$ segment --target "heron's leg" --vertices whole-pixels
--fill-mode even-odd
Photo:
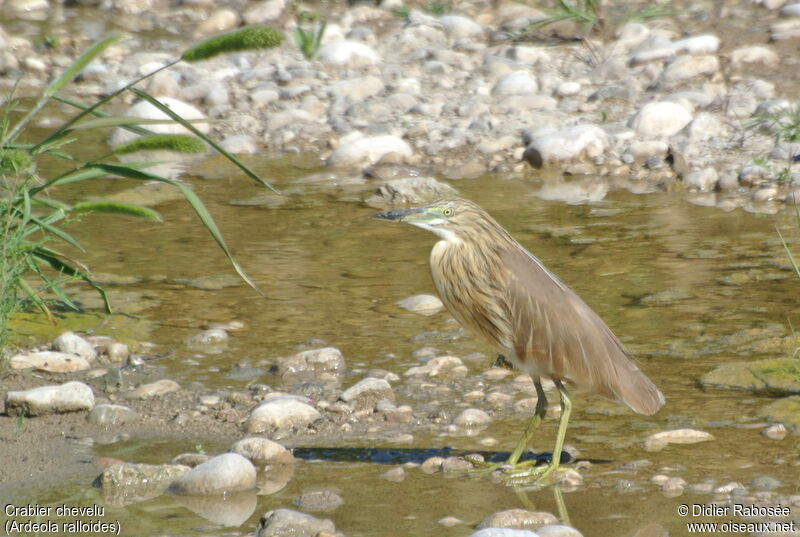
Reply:
[[[534,383],[537,394],[537,401],[534,413],[526,428],[525,433],[518,443],[515,449],[507,461],[507,464],[513,467],[517,465],[522,455],[526,450],[536,430],[544,418],[548,405],[547,399],[539,378],[535,376]]]
[[[537,394],[537,401],[534,413],[526,428],[525,432],[507,461],[502,463],[490,463],[469,459],[478,469],[478,473],[489,473],[497,469],[510,466],[512,470],[521,466],[529,466],[530,462],[519,463],[520,458],[524,454],[534,435],[535,431],[544,418],[548,407],[548,402],[539,377],[533,377],[533,379]]]
[[[563,384],[560,380],[554,380],[560,394],[561,404],[561,415],[557,434],[555,447],[549,464],[545,467],[536,467],[520,471],[511,471],[507,480],[511,483],[523,483],[532,479],[536,481],[540,480],[551,473],[559,467],[563,447],[572,406],[571,400],[567,391]]]

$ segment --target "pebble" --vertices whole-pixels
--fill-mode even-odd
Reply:
[[[260,519],[255,537],[270,537],[281,536],[304,537],[319,537],[323,534],[334,535],[336,531],[334,523],[329,519],[320,519],[312,515],[289,509],[281,508],[266,512]]]
[[[696,56],[691,55],[687,56],[679,56],[668,65],[661,74],[658,81],[659,88],[671,88],[682,82],[695,77],[709,75],[717,73],[720,68],[719,59],[713,55]]]
[[[169,487],[170,492],[180,495],[215,495],[256,489],[256,469],[248,459],[236,453],[226,453],[214,457],[190,470],[173,481]]]
[[[64,353],[76,355],[90,362],[96,358],[97,353],[93,345],[85,339],[71,331],[68,331],[61,334],[53,340],[52,345],[53,350]]]
[[[676,496],[681,494],[686,486],[686,482],[683,478],[679,477],[670,477],[663,482],[660,486],[661,490],[665,495],[672,496]]]
[[[159,465],[126,463],[106,467],[97,480],[104,500],[122,504],[138,502],[159,496],[167,490],[170,484],[178,478],[191,470],[188,466],[173,464],[165,464]]]
[[[86,384],[76,381],[72,381],[61,385],[50,385],[19,391],[9,391],[5,398],[5,410],[8,415],[18,415],[22,413],[26,417],[57,413],[62,413],[89,410],[94,406],[95,400],[92,389]]]
[[[439,524],[446,527],[452,527],[464,524],[464,521],[456,517],[452,516],[448,516],[440,519],[436,522]]]
[[[536,534],[540,537],[582,537],[582,534],[576,529],[570,526],[559,524],[548,524],[550,525],[543,526],[536,529]]]
[[[320,48],[318,57],[321,62],[329,65],[353,68],[377,64],[381,61],[380,56],[370,47],[363,43],[352,41],[336,41],[325,44]]]
[[[769,476],[760,476],[753,479],[748,485],[756,490],[763,491],[771,491],[776,489],[780,487],[782,483],[777,479],[773,477]]]
[[[787,430],[784,424],[779,423],[771,425],[765,429],[764,428],[763,434],[769,438],[776,440],[780,440],[784,439],[788,435]]]
[[[404,299],[396,303],[399,306],[412,312],[427,316],[430,316],[435,314],[442,310],[444,306],[441,300],[435,296],[427,294],[419,294]]]
[[[333,511],[345,503],[343,498],[332,489],[318,489],[305,492],[293,500],[294,505],[303,511],[310,512],[329,512]]]
[[[717,36],[710,34],[703,34],[686,38],[672,43],[672,46],[677,54],[685,53],[697,55],[704,54],[712,54],[717,52],[720,44],[720,40]]]
[[[62,373],[80,371],[86,370],[90,368],[90,364],[87,359],[77,355],[54,351],[41,351],[15,355],[9,361],[9,366],[13,369],[25,369],[32,368],[40,371],[44,371],[54,373]]]
[[[140,386],[124,395],[129,399],[145,399],[159,397],[180,390],[180,385],[175,381],[168,379],[163,379]]]
[[[220,328],[213,328],[211,329],[205,330],[188,338],[185,343],[188,345],[193,345],[197,346],[204,345],[213,345],[227,342],[229,338],[227,331]]]
[[[224,8],[215,11],[209,15],[207,19],[200,23],[197,28],[197,34],[214,34],[229,31],[235,28],[238,23],[238,14],[232,9]]]
[[[286,6],[286,0],[264,0],[255,3],[246,9],[243,15],[243,18],[246,24],[251,25],[264,24],[279,18],[283,12]]]
[[[692,121],[692,116],[682,105],[667,101],[661,101],[645,104],[628,124],[640,135],[646,137],[669,137],[675,135]]]
[[[407,370],[404,374],[411,377],[420,376],[426,376],[431,378],[446,379],[454,379],[467,377],[468,369],[459,357],[451,356],[441,356],[430,360],[425,365],[413,367]]]
[[[538,533],[533,531],[509,528],[493,528],[484,528],[470,534],[468,537],[539,537]]]
[[[377,403],[382,400],[395,401],[395,396],[390,384],[386,380],[370,377],[361,380],[340,395],[340,399],[346,403],[351,404],[358,409],[374,408]]]
[[[595,125],[583,124],[559,130],[549,129],[540,129],[531,135],[531,141],[527,146],[523,155],[524,159],[535,168],[539,168],[580,158],[589,159],[600,156],[610,145],[610,137],[603,129]]]
[[[487,426],[491,421],[491,417],[485,411],[474,408],[469,408],[464,410],[453,420],[453,424],[459,427],[466,428],[482,428]]]
[[[718,181],[718,174],[715,168],[710,167],[699,170],[696,170],[688,174],[684,179],[684,183],[690,187],[702,191],[713,191]]]
[[[123,425],[139,416],[134,410],[122,405],[110,404],[98,404],[87,414],[87,420],[91,423],[101,425]]]
[[[730,56],[731,65],[737,68],[744,68],[749,64],[758,64],[767,67],[776,67],[780,63],[780,59],[777,53],[767,47],[758,45],[737,48],[731,51]]]
[[[669,444],[692,444],[706,441],[713,440],[714,436],[707,432],[685,428],[659,432],[649,435],[644,442],[644,449],[647,451],[659,451],[665,448]]]
[[[458,192],[451,186],[428,176],[419,176],[394,179],[382,182],[377,187],[373,195],[366,199],[365,202],[369,207],[382,208],[416,204],[434,199],[454,196]]]
[[[459,15],[446,15],[439,18],[439,22],[444,28],[447,34],[454,39],[465,39],[475,37],[483,36],[483,28],[473,20],[467,17]]]
[[[240,440],[233,444],[229,450],[242,456],[250,460],[256,466],[272,465],[291,464],[295,462],[292,453],[280,444],[266,438],[258,437],[249,437]]]
[[[445,460],[443,457],[435,456],[427,459],[421,464],[420,468],[423,473],[430,474],[437,473],[442,471],[442,466]]]
[[[515,71],[507,75],[497,82],[493,88],[492,93],[501,97],[505,96],[524,95],[534,94],[538,92],[538,84],[535,78],[527,71]]]
[[[277,374],[285,380],[305,379],[310,377],[337,376],[344,374],[346,367],[345,359],[340,350],[334,347],[322,347],[324,348],[305,350],[291,356],[278,358],[277,365]]]
[[[533,511],[516,508],[497,512],[490,515],[478,524],[477,528],[504,528],[527,529],[533,529],[552,524],[558,524],[558,518],[554,515],[548,512],[540,511]]]
[[[382,135],[380,136],[365,137],[344,142],[336,148],[326,160],[326,165],[333,167],[352,167],[376,163],[388,154],[396,154],[404,158],[410,157],[413,153],[411,146],[401,138],[391,135]]]
[[[295,396],[278,396],[264,401],[253,409],[244,424],[244,430],[249,434],[264,433],[276,439],[282,438],[296,431],[300,431],[321,417],[320,413],[303,398]]]
[[[406,471],[402,466],[398,466],[380,474],[380,477],[386,480],[393,482],[400,482],[404,480],[406,475]]]

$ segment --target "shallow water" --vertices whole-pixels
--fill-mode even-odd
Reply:
[[[763,437],[757,411],[772,399],[744,392],[700,389],[697,379],[725,361],[785,355],[774,341],[790,333],[787,318],[795,321],[797,285],[774,229],[777,224],[798,251],[793,215],[760,216],[741,211],[725,212],[688,203],[680,192],[640,195],[614,189],[601,201],[575,205],[539,199],[540,179],[489,177],[453,183],[465,197],[478,201],[597,311],[639,359],[642,368],[664,391],[668,403],[655,417],[643,418],[592,396],[578,396],[567,442],[579,448],[583,458],[606,461],[593,466],[587,486],[563,496],[569,521],[586,536],[629,535],[653,522],[683,535],[686,521],[675,513],[679,504],[707,502],[708,496],[665,497],[643,477],[665,470],[694,484],[709,478],[720,484],[767,474],[782,480],[782,492],[797,493],[799,464],[797,435],[778,442]],[[251,204],[266,193],[220,161],[209,160],[191,169],[199,176],[187,178],[209,207],[243,267],[264,293],[262,297],[240,281],[182,200],[158,204],[165,225],[103,217],[86,219],[74,227],[75,235],[92,249],[82,258],[105,279],[119,313],[97,332],[110,333],[132,319],[165,357],[151,364],[183,385],[241,390],[254,381],[278,386],[278,378],[246,368],[268,369],[275,358],[314,338],[343,350],[350,374],[343,383],[349,387],[369,368],[381,367],[399,374],[418,362],[410,353],[427,344],[457,357],[481,351],[487,358],[468,361],[471,373],[483,372],[493,358],[493,350],[471,335],[416,343],[411,338],[427,331],[452,332],[457,328],[445,312],[426,318],[402,310],[393,303],[412,294],[434,292],[426,260],[435,237],[419,229],[367,219],[377,210],[352,202],[355,190],[295,182],[317,171],[309,161],[252,162],[259,172],[291,195],[278,204],[270,195],[263,206]],[[443,527],[436,520],[453,515],[471,526],[495,511],[522,506],[559,513],[552,488],[521,493],[487,480],[431,476],[410,468],[401,484],[378,477],[396,464],[423,460],[415,450],[485,450],[476,442],[487,435],[498,439],[497,451],[511,450],[527,419],[526,413],[501,416],[477,437],[448,436],[423,430],[408,444],[395,445],[366,436],[318,438],[295,445],[305,457],[323,462],[300,462],[287,486],[273,495],[243,498],[238,508],[239,525],[228,528],[207,520],[169,495],[126,507],[109,506],[105,519],[121,519],[124,534],[225,535],[251,531],[265,510],[288,506],[305,489],[332,485],[347,503],[329,516],[347,536],[467,535],[469,526]],[[164,462],[200,443],[212,454],[226,449],[228,444],[201,439],[161,440],[133,438],[126,442],[94,448],[94,453],[137,462]],[[84,475],[15,501],[103,504],[97,492],[88,486],[96,471],[88,467]],[[672,446],[654,455],[641,449],[642,439],[651,432],[685,426],[709,430],[717,440],[695,446]],[[211,322],[243,321],[221,352],[213,353],[181,344]],[[537,451],[550,450],[557,420],[548,419],[533,446]],[[614,470],[622,463],[645,458],[654,462],[637,476]],[[459,411],[461,391],[438,395],[443,409]],[[85,195],[106,194],[132,186],[118,181]],[[364,459],[364,447],[383,449],[377,460]],[[623,478],[638,486],[624,493],[614,486]],[[100,325],[100,317],[85,321],[85,331]],[[91,305],[91,295],[81,291],[78,296]]]

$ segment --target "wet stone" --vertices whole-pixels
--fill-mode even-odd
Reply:
[[[780,424],[774,424],[766,428],[763,432],[764,435],[774,440],[781,440],[786,437],[787,433],[787,429],[784,425],[779,423]]]
[[[212,458],[187,472],[171,483],[169,487],[170,492],[181,495],[214,495],[251,490],[256,487],[256,469],[250,461],[236,453],[226,453]]]
[[[683,491],[686,485],[686,481],[682,478],[678,477],[670,477],[661,484],[661,491],[666,495],[673,496],[680,495]]]
[[[52,348],[57,351],[65,353],[79,356],[87,361],[95,360],[97,353],[95,349],[88,341],[74,333],[69,331],[61,334],[52,342]]]
[[[434,456],[427,459],[421,464],[420,468],[423,473],[430,474],[436,473],[442,471],[442,466],[445,460],[443,457],[438,456]]]
[[[539,537],[538,533],[530,530],[526,530],[509,528],[498,528],[493,527],[481,529],[469,535],[468,537]]]
[[[464,521],[456,517],[452,516],[448,516],[438,520],[437,523],[446,527],[451,527],[459,525],[464,524]]]
[[[9,361],[9,366],[13,369],[27,369],[32,368],[41,371],[56,373],[61,373],[88,370],[91,364],[83,357],[67,353],[55,351],[41,351],[15,355]]]
[[[91,423],[101,425],[122,425],[138,417],[137,413],[128,407],[122,405],[110,404],[98,404],[91,410],[87,416],[87,420]]]
[[[329,512],[333,511],[345,503],[343,498],[332,489],[319,489],[305,492],[293,501],[294,505],[303,511],[310,512]]]
[[[229,337],[226,331],[220,328],[215,328],[211,329],[205,330],[193,336],[186,340],[186,344],[191,346],[214,345],[222,344],[228,341]]]
[[[503,528],[526,529],[535,529],[545,525],[556,524],[559,522],[556,516],[548,512],[540,511],[533,511],[522,509],[510,509],[491,514],[482,521],[477,527],[479,528]]]
[[[97,482],[105,500],[123,504],[146,500],[160,495],[165,492],[171,483],[180,476],[191,470],[188,466],[173,464],[154,465],[146,464],[123,463],[107,467],[98,478]]]
[[[540,537],[582,537],[582,533],[573,527],[561,524],[548,524],[548,525],[537,528],[535,533]]]
[[[335,534],[336,530],[333,522],[328,519],[320,519],[311,515],[294,510],[282,508],[266,512],[261,518],[256,533],[256,537],[316,537],[322,533]]]
[[[777,479],[773,477],[769,476],[760,476],[753,479],[748,485],[756,490],[763,491],[771,491],[776,489],[781,486],[781,482]]]
[[[474,468],[474,464],[462,457],[458,456],[453,456],[445,458],[442,462],[441,470],[445,472],[460,472],[470,470]]]
[[[278,359],[277,371],[283,380],[291,380],[306,379],[310,377],[317,377],[328,378],[342,375],[345,370],[345,359],[341,352],[333,347],[326,347],[318,349],[305,350],[291,356]]]
[[[491,422],[491,418],[485,411],[474,408],[468,408],[463,411],[453,420],[453,424],[459,427],[468,428],[481,428],[486,426]]]
[[[395,396],[390,384],[386,380],[368,377],[361,380],[341,394],[340,399],[346,403],[351,404],[358,409],[363,409],[374,408],[377,403],[382,400],[395,401]]]
[[[413,367],[409,369],[405,372],[405,376],[417,377],[418,376],[426,376],[434,378],[452,379],[463,378],[467,375],[468,369],[459,358],[452,356],[442,356],[429,360],[425,365]]]
[[[207,461],[212,457],[204,453],[192,452],[194,453],[183,453],[176,456],[171,460],[172,464],[184,465],[193,468]]]
[[[281,445],[266,438],[258,437],[249,437],[238,441],[231,446],[230,451],[238,454],[248,459],[254,464],[260,466],[266,465],[289,464],[294,463],[294,458],[291,452]]]
[[[380,473],[380,477],[386,480],[393,482],[400,482],[404,480],[406,474],[405,470],[402,466],[398,466],[387,471],[381,474]]]
[[[644,445],[645,451],[659,451],[665,448],[669,444],[692,444],[706,441],[713,440],[714,436],[707,432],[685,428],[656,433],[649,435],[645,440]]]
[[[35,416],[47,414],[72,412],[92,409],[95,399],[92,389],[84,383],[73,381],[60,385],[51,385],[20,391],[11,391],[6,394],[5,407],[7,415],[17,415],[23,412],[25,416]]]
[[[142,385],[131,391],[126,394],[127,399],[145,399],[158,397],[180,390],[180,385],[176,382],[169,379],[163,379],[155,382]]]
[[[456,195],[457,191],[450,185],[426,176],[393,179],[389,180],[378,185],[373,195],[366,199],[365,203],[371,207],[382,209],[389,207],[397,207],[422,203],[430,200]]]

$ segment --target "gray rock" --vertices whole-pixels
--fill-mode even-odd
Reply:
[[[707,432],[686,428],[670,430],[651,434],[644,440],[644,447],[646,451],[660,451],[669,444],[692,444],[706,441],[713,440],[714,436]]]
[[[379,135],[381,136],[366,137],[345,141],[336,148],[326,160],[326,165],[334,167],[350,167],[376,163],[389,154],[396,154],[403,158],[409,158],[413,153],[411,146],[401,138],[391,135]]]
[[[79,411],[91,409],[94,405],[95,399],[92,389],[84,383],[74,381],[59,385],[51,385],[20,391],[11,391],[6,394],[5,407],[7,415],[17,415],[23,412],[25,416],[35,416],[47,414]]]
[[[287,436],[293,432],[302,430],[322,416],[313,406],[307,403],[307,399],[295,396],[279,396],[265,400],[252,410],[244,425],[245,431],[249,433],[265,433],[277,439]]]
[[[436,180],[430,177],[409,177],[405,178],[395,179],[386,181],[380,184],[373,195],[366,199],[366,204],[372,207],[381,208],[399,206],[422,203],[433,199],[451,196],[458,194],[456,190],[449,185]]]
[[[709,75],[717,73],[720,68],[718,56],[711,55],[695,56],[679,56],[667,66],[661,74],[657,83],[661,88],[670,88],[686,80],[699,76]]]
[[[210,460],[211,456],[205,453],[191,452],[182,453],[172,458],[170,462],[173,464],[184,465],[193,468]]]
[[[704,54],[712,54],[718,51],[720,43],[720,39],[716,36],[712,34],[704,34],[690,37],[673,42],[672,46],[677,54],[685,53],[697,55]]]
[[[775,440],[781,440],[785,438],[788,433],[786,427],[780,423],[771,425],[765,429],[762,433],[769,438]]]
[[[395,401],[395,396],[390,384],[386,380],[372,377],[368,377],[361,380],[340,395],[341,400],[360,409],[374,408],[377,403],[382,400]]]
[[[554,515],[548,512],[540,511],[533,511],[522,509],[510,509],[491,514],[482,521],[477,527],[480,528],[504,528],[527,529],[534,529],[551,524],[558,524],[558,518]]]
[[[781,62],[778,54],[768,47],[757,45],[749,46],[737,48],[731,51],[730,56],[731,66],[738,68],[746,67],[749,64],[761,65],[767,67],[775,67]]]
[[[202,35],[222,33],[234,29],[238,23],[239,17],[237,12],[228,8],[222,8],[212,12],[210,15],[197,26],[197,33]]]
[[[248,459],[254,464],[260,466],[267,465],[293,464],[294,460],[292,453],[283,446],[266,438],[258,437],[249,437],[238,441],[232,445],[229,451],[236,453]]]
[[[244,13],[243,17],[246,24],[250,25],[257,24],[262,24],[279,18],[286,6],[286,0],[262,0],[247,8]]]
[[[444,28],[449,37],[456,39],[464,39],[468,38],[479,37],[483,35],[483,29],[478,23],[467,17],[459,15],[445,15],[439,18],[439,22]]]
[[[443,303],[438,297],[427,294],[419,294],[404,299],[396,303],[399,306],[412,312],[427,316],[434,315],[443,309]]]
[[[64,353],[76,355],[81,357],[88,361],[96,359],[97,353],[93,345],[83,338],[72,332],[68,331],[61,334],[52,342],[52,348],[57,351]]]
[[[692,115],[682,105],[667,101],[661,101],[645,104],[636,115],[631,118],[629,125],[636,130],[638,134],[647,137],[669,137],[676,134],[692,120]]]
[[[122,425],[138,417],[137,413],[128,407],[122,405],[110,404],[98,404],[87,414],[87,420],[91,423],[101,425]]]
[[[164,493],[173,481],[190,470],[188,466],[172,464],[159,465],[124,463],[110,466],[105,469],[96,481],[100,488],[104,499],[111,502],[124,504],[137,502],[156,497]]]
[[[450,379],[462,378],[467,375],[468,369],[460,358],[452,356],[441,356],[429,360],[425,365],[412,367],[405,372],[405,376],[426,376],[431,378]]]
[[[293,501],[294,505],[303,511],[310,512],[329,512],[333,511],[345,503],[343,498],[332,489],[319,489],[306,492],[302,494]]]
[[[474,408],[469,408],[464,410],[453,420],[453,424],[459,427],[466,428],[479,428],[487,426],[491,421],[491,417],[485,411]]]
[[[236,453],[225,453],[212,458],[179,477],[170,484],[169,489],[172,493],[182,495],[216,495],[249,490],[254,490],[256,485],[256,469],[248,459]]]
[[[15,355],[9,361],[9,366],[13,369],[24,369],[33,368],[40,371],[59,373],[79,371],[89,369],[90,364],[85,358],[72,354],[55,351],[41,351]]]
[[[145,399],[162,396],[180,390],[180,385],[176,382],[169,379],[162,379],[154,382],[142,385],[125,394],[125,397],[129,399]]]
[[[765,491],[770,491],[776,489],[782,485],[781,481],[773,477],[769,476],[760,476],[753,479],[748,485],[756,490]]]
[[[259,152],[259,147],[257,141],[253,136],[246,134],[240,134],[236,135],[227,135],[219,144],[227,151],[233,154],[238,155],[242,154],[247,155],[255,154]]]
[[[393,482],[400,482],[404,480],[406,475],[405,469],[401,466],[398,466],[380,474],[380,478]]]
[[[333,522],[328,519],[320,519],[308,514],[293,510],[283,508],[266,512],[261,518],[256,533],[256,537],[316,537],[319,533],[335,534],[336,530]]]
[[[370,47],[362,42],[346,41],[336,41],[325,44],[320,48],[318,57],[321,62],[330,65],[350,67],[359,67],[377,64],[381,61],[380,56]]]
[[[332,346],[323,348],[303,351],[291,356],[278,358],[277,373],[286,381],[294,381],[308,379],[316,377],[324,380],[330,377],[337,377],[344,374],[346,366],[344,357],[340,351]]]
[[[783,6],[780,10],[780,15],[787,17],[800,17],[800,3],[794,3],[788,4]]]
[[[686,486],[686,482],[683,478],[679,477],[670,477],[661,484],[661,491],[667,495],[672,496],[680,495],[683,491]]]
[[[524,152],[523,158],[536,168],[548,166],[553,164],[567,162],[584,158],[593,158],[601,155],[610,145],[610,137],[602,128],[589,124],[583,124],[560,130],[546,129],[541,129],[531,134],[531,140]]]

